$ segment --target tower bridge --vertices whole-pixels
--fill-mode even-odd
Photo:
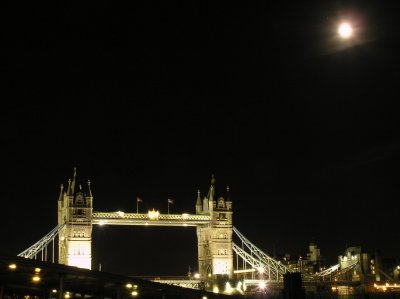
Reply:
[[[62,184],[58,200],[58,224],[49,234],[18,255],[23,257],[47,259],[47,252],[53,252],[52,258],[55,263],[55,241],[58,236],[58,263],[81,268],[92,269],[92,225],[170,226],[187,226],[196,228],[198,260],[198,277],[189,281],[190,286],[200,286],[204,281],[207,288],[212,288],[210,281],[228,281],[234,278],[239,279],[243,282],[242,287],[254,285],[264,286],[266,281],[272,284],[281,284],[285,274],[294,271],[287,266],[269,256],[256,246],[234,227],[232,219],[233,211],[233,204],[227,187],[226,198],[216,196],[215,185],[215,180],[213,176],[207,195],[202,199],[198,190],[195,206],[195,214],[162,214],[153,209],[147,213],[126,213],[121,211],[113,212],[93,211],[93,197],[90,180],[84,190],[76,181],[76,169],[74,169],[73,179],[68,181],[68,186],[65,191]],[[338,281],[338,276],[353,270],[360,262],[355,260],[351,263],[336,265],[323,271],[303,275],[303,279],[308,282],[329,281]],[[186,283],[169,280],[165,283],[183,285]],[[239,245],[233,242],[234,237],[238,239]],[[234,269],[234,260],[236,256],[236,269]],[[52,250],[47,250],[51,243]]]

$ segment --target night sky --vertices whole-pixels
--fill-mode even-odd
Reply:
[[[306,254],[309,242],[315,242],[331,265],[347,246],[363,246],[367,252],[382,251],[383,256],[400,258],[399,225],[400,172],[399,97],[400,48],[397,9],[391,1],[319,1],[315,4],[263,1],[183,1],[158,4],[148,1],[132,1],[129,6],[103,1],[57,1],[47,5],[35,2],[26,7],[14,2],[0,10],[2,37],[2,102],[0,112],[2,172],[2,204],[0,222],[1,252],[17,254],[41,238],[57,224],[57,199],[60,183],[66,184],[76,165],[80,183],[91,179],[94,196],[94,210],[136,212],[136,196],[142,197],[141,212],[153,208],[166,212],[168,198],[172,198],[171,213],[193,212],[198,188],[205,195],[209,188],[211,175],[215,174],[217,191],[221,196],[229,184],[234,208],[234,225],[253,242],[268,253]],[[197,248],[195,228],[95,227],[93,233],[93,269],[101,262],[104,271],[138,275],[185,275],[189,267],[197,270]],[[355,37],[345,41],[337,37],[337,24],[345,18],[355,25]]]

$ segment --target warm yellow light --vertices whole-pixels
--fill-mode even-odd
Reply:
[[[194,276],[195,279],[199,279],[200,278],[200,274],[199,273],[195,273]]]
[[[64,297],[67,299],[71,298],[70,297],[70,294],[67,292]]]
[[[209,299],[205,296],[203,296],[202,299]]]
[[[134,291],[130,294],[132,294],[132,296],[138,296],[138,292],[136,291]]]
[[[183,213],[182,216],[183,219],[185,220],[189,218],[189,214],[187,213]]]
[[[159,211],[155,211],[153,207],[153,210],[152,211],[148,211],[148,216],[150,220],[156,220],[158,219],[160,215]]]
[[[261,289],[265,289],[266,288],[266,284],[265,281],[260,281],[258,287]]]
[[[124,217],[125,213],[122,211],[118,211],[116,212],[119,217]]]
[[[350,24],[348,23],[343,23],[339,25],[338,32],[340,36],[340,37],[344,38],[348,38],[352,36],[353,30]]]
[[[236,289],[239,290],[240,290],[242,286],[242,282],[240,280],[237,284]]]
[[[52,293],[57,293],[57,291],[58,290],[54,289],[53,288]]]
[[[32,277],[32,281],[35,282],[39,282],[41,278],[39,277],[41,276],[36,275]]]
[[[226,282],[225,288],[225,292],[229,294],[233,293],[232,292],[232,288],[229,282]]]
[[[8,266],[10,270],[11,268],[13,270],[17,268],[16,264],[11,264]]]
[[[211,273],[210,274],[209,272],[208,277],[211,277]]]
[[[131,283],[127,283],[129,284],[126,284],[126,286],[128,289],[132,288],[132,284]]]
[[[35,268],[34,272],[35,270],[35,273],[40,273],[41,271],[41,269],[39,268]]]
[[[106,224],[107,223],[103,220],[102,219],[99,223],[100,226],[102,226]]]
[[[264,274],[264,268],[260,266],[260,267],[257,268],[258,272],[262,274],[263,272]]]
[[[213,289],[213,293],[219,294],[217,293],[219,293],[219,289],[218,286],[214,286]]]
[[[61,239],[62,242],[63,240],[64,242],[65,238],[63,235],[60,239]]]

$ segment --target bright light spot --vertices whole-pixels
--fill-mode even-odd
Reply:
[[[242,283],[240,280],[237,284],[236,289],[240,290],[242,285]]]
[[[232,292],[232,288],[229,282],[226,282],[225,288],[225,292],[229,294],[233,293]]]
[[[183,219],[185,220],[189,218],[189,214],[187,213],[183,213],[182,216]]]
[[[260,267],[257,268],[257,269],[259,273],[264,273],[264,268],[260,266]]]
[[[202,299],[209,299],[205,296],[203,296]]]
[[[210,274],[209,272],[208,277],[211,277],[211,273]]]
[[[39,268],[35,268],[34,272],[35,270],[35,273],[40,273],[41,271],[41,269]]]
[[[54,289],[53,288],[52,293],[57,293],[57,291],[58,290]]]
[[[124,217],[124,215],[125,213],[121,211],[118,211],[116,212],[119,217]]]
[[[41,278],[39,278],[41,277],[36,275],[32,277],[32,281],[35,282],[39,282]]]
[[[76,255],[70,255],[67,259],[67,264],[70,266],[74,266],[79,268],[90,269],[91,269],[91,262],[90,258],[82,258],[82,256]],[[89,251],[90,249],[85,250],[83,247],[84,252],[85,251]],[[89,244],[88,246],[90,246]]]
[[[65,237],[63,236],[59,239],[62,241],[66,240],[65,239]]]
[[[200,274],[199,273],[195,273],[194,276],[194,278],[199,279],[200,278]]]
[[[348,23],[343,23],[339,26],[338,31],[339,35],[343,38],[350,38],[348,37],[352,36],[353,30],[350,24]]]
[[[219,294],[217,293],[219,293],[219,289],[218,286],[214,286],[213,289],[213,293]]]
[[[107,223],[103,220],[102,219],[99,223],[100,226],[104,225]]]
[[[70,293],[68,292],[67,291],[64,297],[67,299],[71,298],[70,297]]]
[[[129,288],[127,289],[132,288],[132,284],[128,283],[127,285],[126,283],[126,288]]]
[[[260,281],[258,287],[261,289],[265,289],[266,288],[266,284],[265,281]]]
[[[132,294],[132,296],[138,296],[138,292],[136,291],[134,291],[130,294]]]
[[[187,226],[186,222],[185,224],[184,222],[183,226]]]
[[[11,268],[13,270],[17,268],[16,264],[11,264],[8,266],[10,270]]]
[[[158,219],[160,215],[159,211],[155,211],[153,207],[153,210],[152,211],[148,211],[148,216],[150,220],[156,220]]]

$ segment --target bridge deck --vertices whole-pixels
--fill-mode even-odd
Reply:
[[[145,225],[162,226],[194,226],[203,225],[209,223],[212,218],[208,215],[194,215],[183,213],[185,214],[160,214],[155,211],[151,211],[147,214],[139,213],[126,213],[118,211],[119,212],[93,212],[92,217],[92,223],[99,225],[137,225],[141,226]]]

